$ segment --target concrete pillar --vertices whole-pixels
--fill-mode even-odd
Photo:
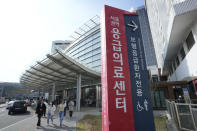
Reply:
[[[69,100],[68,99],[68,90],[66,88],[65,93],[65,99]]]
[[[38,96],[40,99],[40,87],[38,90]]]
[[[100,93],[100,89],[99,85],[96,85],[96,105],[97,109],[99,106],[99,102],[100,96],[99,97]]]
[[[66,90],[64,88],[63,93],[63,100],[66,99]]]
[[[76,111],[80,112],[78,111],[80,111],[80,107],[81,93],[81,74],[78,74],[77,77],[77,88],[76,97],[77,95],[76,104]]]
[[[174,95],[174,91],[173,86],[168,86],[169,99],[172,100],[174,100],[175,99]]]
[[[44,86],[42,89],[42,96],[44,100],[45,98],[44,88]]]
[[[55,99],[55,83],[53,83],[52,92],[52,101],[56,100]]]

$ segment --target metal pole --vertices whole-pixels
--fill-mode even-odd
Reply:
[[[53,83],[52,92],[52,101],[56,100],[55,99],[55,83]]]
[[[38,90],[38,96],[40,99],[40,87]]]
[[[98,109],[99,105],[99,85],[96,85],[96,106]]]
[[[66,99],[66,90],[64,88],[63,93],[63,100]]]
[[[80,112],[78,111],[80,111],[80,107],[81,93],[81,74],[78,74],[77,77],[77,90],[76,94],[77,92],[76,96],[77,94],[76,105],[76,111]]]
[[[66,88],[65,92],[65,96],[67,100],[68,98],[68,90]]]
[[[45,99],[44,94],[44,86],[42,89],[42,95],[43,99]]]

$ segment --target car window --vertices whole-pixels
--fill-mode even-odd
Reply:
[[[23,105],[27,103],[24,101],[19,102],[22,104],[20,105]]]
[[[20,102],[15,102],[14,105],[16,107],[20,107],[21,106]]]

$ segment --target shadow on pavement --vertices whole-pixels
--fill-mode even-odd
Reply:
[[[57,131],[64,130],[69,131],[73,131],[77,128],[73,127],[69,127],[64,124],[63,123],[62,127],[59,126],[55,124],[53,124],[46,127],[42,126],[41,126],[37,129],[42,129],[44,131]],[[48,128],[47,129],[47,127],[48,127]]]
[[[29,111],[28,111],[24,113],[22,112],[16,112],[11,116],[20,116],[25,115],[29,115],[33,114]]]

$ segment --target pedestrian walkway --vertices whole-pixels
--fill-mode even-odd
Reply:
[[[97,111],[99,110],[95,108],[83,108],[82,107],[81,112],[74,112],[73,117],[71,118],[67,115],[69,115],[68,110],[66,113],[66,117],[64,117],[63,124],[61,128],[59,124],[59,119],[58,112],[55,112],[55,114],[53,123],[52,125],[51,120],[49,125],[47,125],[47,118],[41,118],[41,126],[37,128],[37,116],[34,112],[36,111],[32,110],[31,109],[31,113],[34,115],[21,121],[19,121],[7,127],[0,130],[1,131],[76,131],[76,125],[77,121],[83,118],[83,116],[88,115],[86,114],[99,115],[102,113]]]
[[[74,114],[73,118],[65,117],[64,118],[62,127],[59,126],[59,118],[57,114],[54,116],[54,120],[52,125],[51,120],[49,125],[47,125],[47,118],[42,117],[41,120],[41,126],[39,127],[37,127],[37,116],[35,113],[33,116],[26,119],[18,122],[3,129],[0,131],[16,131],[17,128],[17,131],[76,131],[76,114]]]
[[[7,104],[0,104],[0,108],[6,107]]]

